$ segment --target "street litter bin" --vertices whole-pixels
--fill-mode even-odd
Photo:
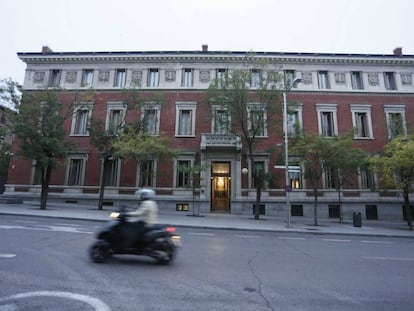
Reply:
[[[360,227],[362,226],[362,222],[361,213],[354,212],[353,215],[353,226],[356,227]]]

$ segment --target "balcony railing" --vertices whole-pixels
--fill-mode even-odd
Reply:
[[[208,148],[234,148],[237,150],[241,150],[242,146],[241,140],[240,136],[233,134],[201,134],[201,143],[200,148],[201,150],[205,150]]]

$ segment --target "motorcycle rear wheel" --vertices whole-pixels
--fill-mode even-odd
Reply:
[[[111,254],[110,249],[110,244],[107,242],[103,240],[99,240],[95,242],[94,242],[90,248],[89,251],[89,255],[91,260],[96,263],[103,263],[109,258]]]

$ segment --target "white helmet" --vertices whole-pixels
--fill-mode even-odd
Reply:
[[[139,189],[136,193],[141,201],[144,200],[153,200],[155,196],[155,192],[151,189]]]

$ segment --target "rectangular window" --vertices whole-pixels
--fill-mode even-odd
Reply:
[[[225,69],[217,69],[216,72],[217,82],[217,86],[220,88],[225,86],[226,82],[226,78],[227,70]]]
[[[151,160],[147,160],[149,161],[144,161],[140,164],[139,169],[139,182],[138,186],[142,188],[143,187],[154,187],[155,185],[155,161]]]
[[[142,122],[143,120],[143,125],[145,132],[151,135],[158,135],[159,133],[159,121],[158,123],[159,117],[159,109],[153,108],[145,108],[144,110],[143,117]]]
[[[176,136],[195,136],[195,123],[196,107],[196,103],[176,103]]]
[[[385,72],[384,74],[385,88],[388,90],[396,90],[395,77],[393,72]]]
[[[375,180],[374,173],[371,171],[370,171],[368,167],[361,167],[359,170],[360,184],[360,188],[363,189],[367,189],[374,190],[375,188]]]
[[[190,173],[191,161],[189,160],[178,160],[177,163],[177,179],[176,183],[177,187],[186,188],[190,187],[191,185],[191,178]]]
[[[256,174],[259,177],[257,178],[261,178],[260,176],[265,173],[265,162],[263,161],[255,161],[254,163]],[[251,182],[252,188],[256,188],[256,181],[253,175],[252,174],[252,178]]]
[[[93,70],[87,69],[82,71],[82,78],[81,87],[92,87],[93,83]]]
[[[360,72],[351,72],[351,80],[352,88],[355,89],[363,89],[362,73]]]
[[[115,73],[115,76],[114,87],[124,87],[126,84],[126,70],[124,69],[117,69]]]
[[[264,108],[259,104],[257,108],[254,104],[248,106],[248,127],[250,135],[256,137],[266,137],[267,135],[267,116],[265,108]]]
[[[329,79],[328,72],[326,71],[318,71],[318,84],[320,89],[330,89]]]
[[[295,71],[293,70],[284,70],[284,79],[285,87],[286,89],[290,88],[293,84],[295,77]]]
[[[76,135],[86,135],[87,133],[88,126],[89,120],[89,110],[87,109],[78,109],[76,112],[75,126],[74,127],[73,134]]]
[[[112,134],[117,134],[121,126],[122,122],[122,110],[118,109],[113,109],[110,111],[109,120],[109,124],[108,131]]]
[[[51,70],[50,75],[49,83],[49,87],[59,87],[60,83],[61,75],[61,70]]]
[[[261,71],[257,69],[252,69],[251,72],[251,88],[259,88],[261,84]]]
[[[324,173],[325,190],[326,189],[337,189],[338,179],[338,173],[331,169],[326,169]]]
[[[297,168],[298,169],[292,169],[292,167],[293,166],[289,165],[289,175],[288,173],[290,184],[292,189],[302,189],[302,174],[298,165]]]
[[[405,116],[405,106],[401,105],[385,105],[384,108],[386,116],[386,120],[388,132],[388,138],[390,139],[394,138],[398,136],[406,136],[407,132]]]
[[[230,126],[230,120],[229,115],[227,110],[225,109],[224,109],[217,108],[213,110],[214,115],[213,116],[213,133],[220,134],[225,134],[229,132]]]
[[[371,119],[371,105],[365,105],[351,104],[351,108],[353,127],[355,129],[354,138],[358,139],[361,138],[373,138],[372,124]]]
[[[298,111],[292,111],[287,114],[287,124],[288,128],[287,129],[288,137],[295,137],[297,133],[298,129],[299,125],[300,127],[299,120],[299,115]]]
[[[107,109],[105,129],[108,135],[117,135],[118,132],[123,129],[125,121],[126,111],[126,106],[124,103],[120,102],[108,102],[107,105]]]
[[[154,68],[150,68],[152,69],[149,69],[149,72],[147,86],[150,87],[158,87],[159,85],[160,76],[159,69]]]
[[[105,180],[105,186],[111,186],[115,187],[119,185],[118,184],[119,176],[118,178],[119,172],[119,160],[115,159],[111,159],[107,161],[106,174],[103,176],[106,176]]]
[[[78,186],[82,185],[83,174],[83,170],[84,160],[79,158],[72,158],[74,159],[69,159],[69,164],[67,181],[67,185],[72,186]]]
[[[331,137],[335,136],[334,121],[334,117],[333,112],[328,111],[324,111],[320,113],[320,114],[321,134],[327,137]]]
[[[193,85],[193,70],[189,68],[185,68],[184,70],[183,68],[182,86],[185,87],[192,87]]]

